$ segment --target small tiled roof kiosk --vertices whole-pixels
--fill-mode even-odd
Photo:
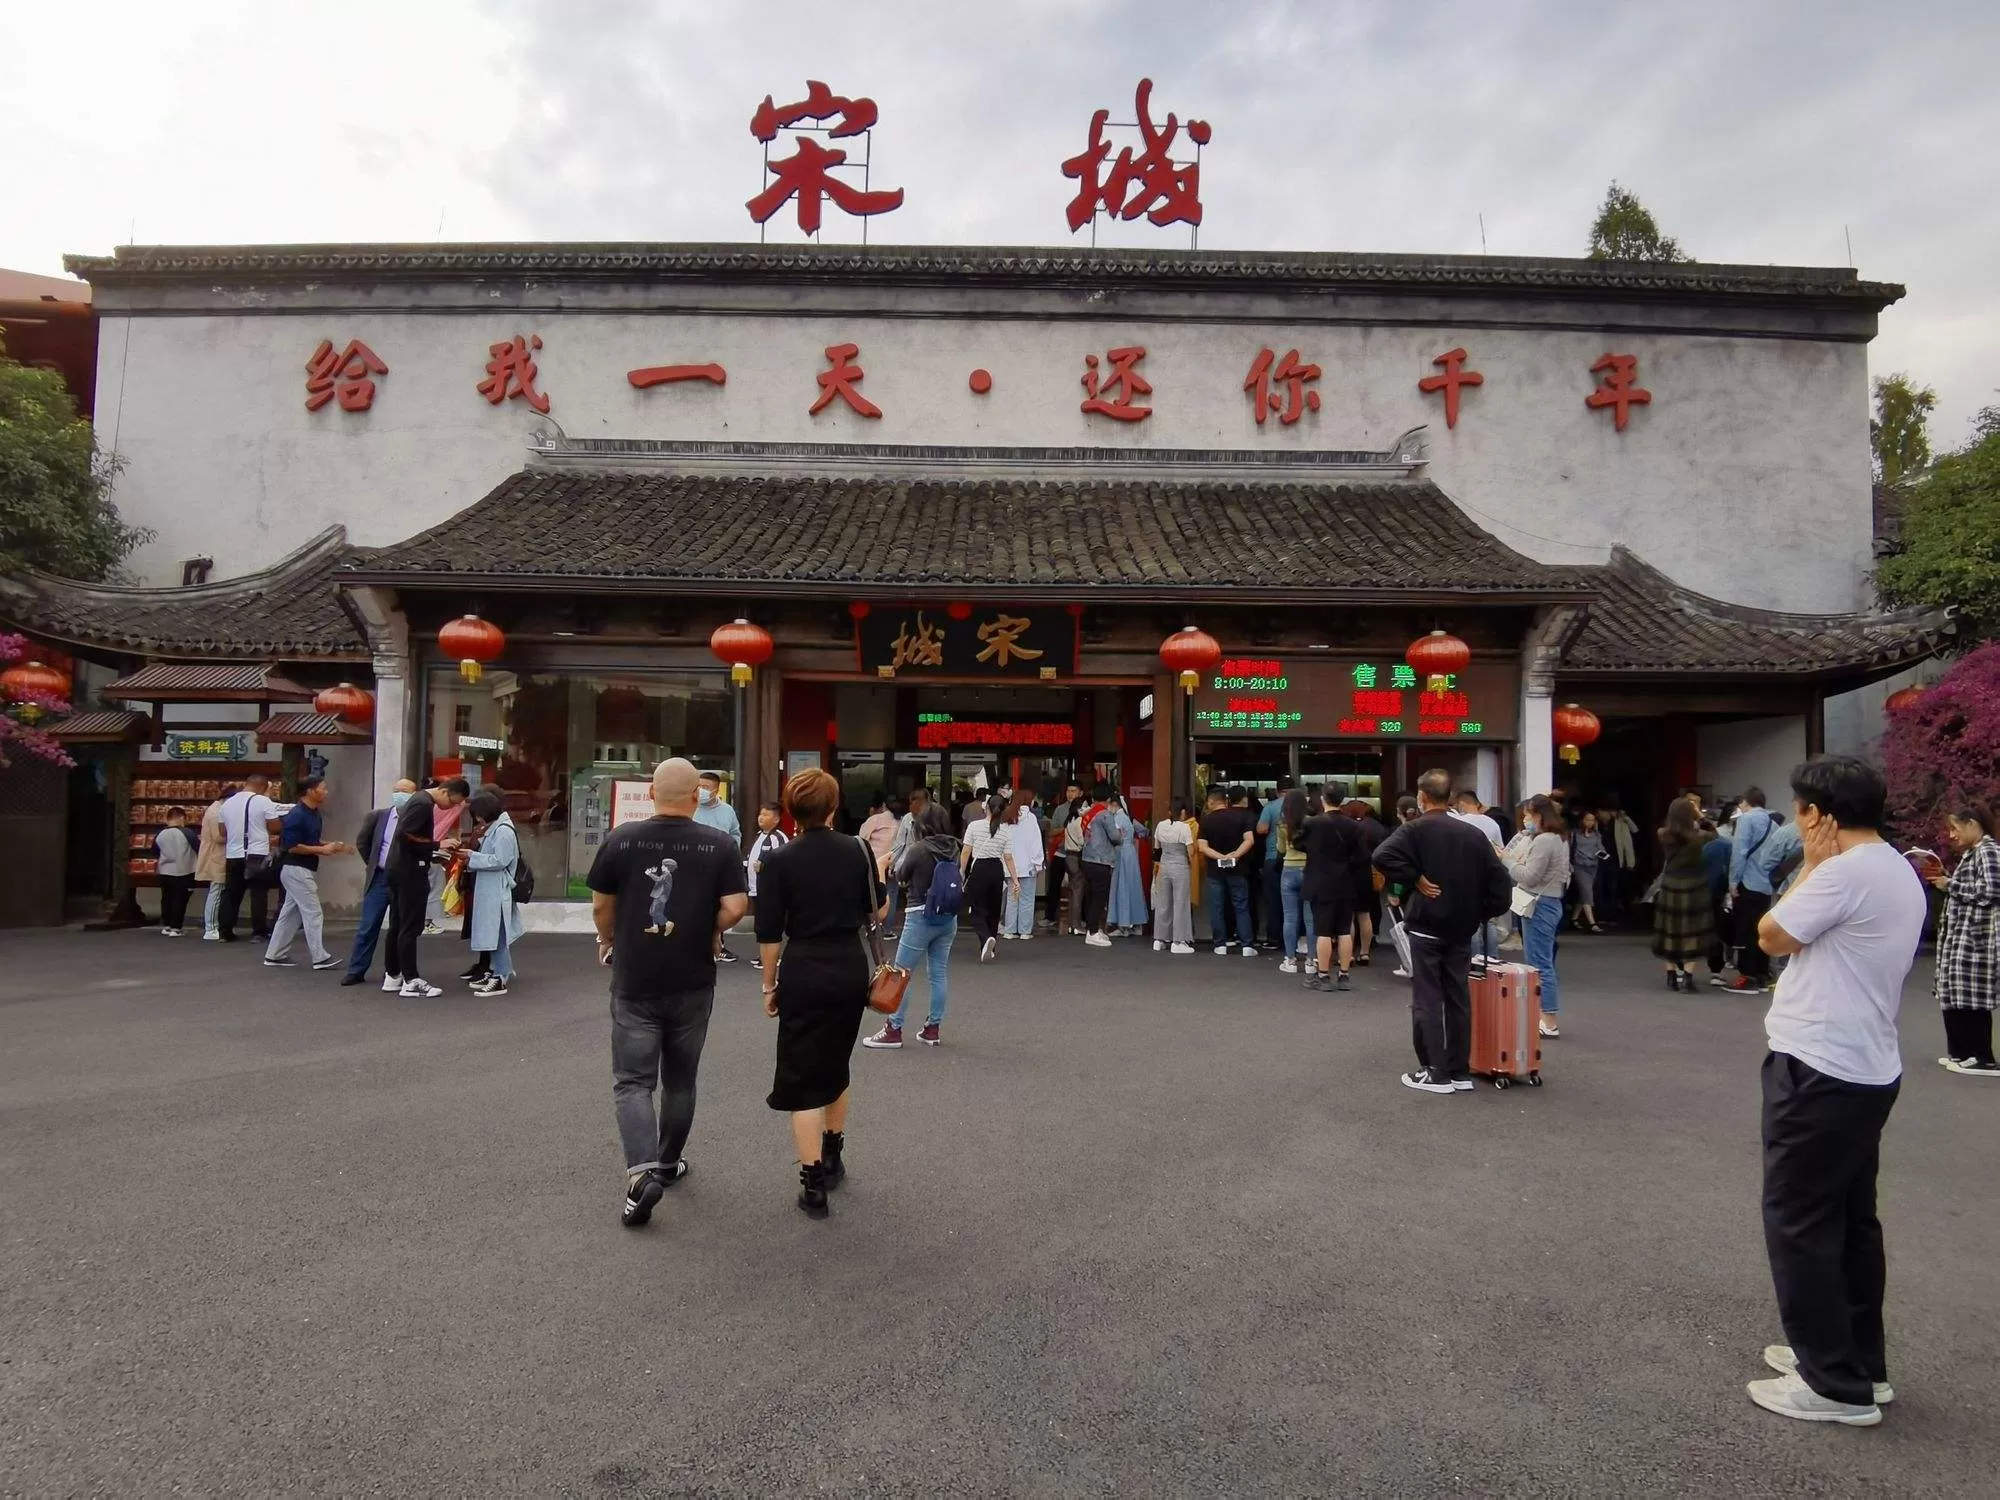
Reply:
[[[134,558],[138,588],[93,591],[36,578],[0,588],[0,617],[122,673],[154,663],[261,665],[314,690],[348,677],[376,693],[370,742],[321,745],[356,813],[400,775],[460,774],[501,791],[547,896],[576,898],[603,832],[642,808],[651,763],[677,753],[717,771],[743,813],[806,765],[833,770],[856,819],[873,793],[1116,780],[1145,817],[1210,784],[1297,781],[1381,803],[1435,763],[1494,802],[1561,782],[1651,823],[1676,786],[1772,777],[1824,739],[1823,701],[1904,669],[1949,643],[1948,617],[1873,612],[1866,343],[1901,290],[1847,270],[1456,257],[904,247],[533,244],[444,246],[135,247],[71,262],[88,279],[120,393],[99,392],[98,419],[120,433],[120,507],[158,536]],[[1157,653],[1187,623],[1217,640],[1222,658],[1186,693]],[[1466,643],[1468,665],[1440,688],[1416,676],[1406,650],[1438,629]],[[1574,766],[1556,757],[1554,707],[1575,698],[1600,716],[1604,735]],[[719,660],[710,637],[741,617],[770,635],[768,661]],[[439,631],[473,614],[493,660],[448,654]],[[178,589],[190,558],[212,565],[216,582]]]

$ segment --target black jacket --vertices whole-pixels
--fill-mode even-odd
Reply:
[[[436,803],[426,792],[419,792],[408,799],[397,815],[397,830],[386,865],[392,876],[411,870],[427,870],[437,850],[433,832]]]
[[[1440,810],[1427,813],[1391,833],[1374,852],[1373,863],[1389,882],[1409,888],[1403,899],[1404,916],[1411,933],[1453,943],[1469,939],[1484,923],[1510,910],[1513,880],[1483,831]],[[1436,898],[1427,898],[1415,888],[1419,877],[1427,878],[1441,890]]]
[[[1328,812],[1306,820],[1301,830],[1300,843],[1307,857],[1300,891],[1306,900],[1356,904],[1370,887],[1368,845],[1361,825],[1340,812]]]
[[[364,858],[364,881],[372,879],[377,870],[377,856],[381,846],[384,828],[384,820],[392,816],[396,809],[389,807],[373,809],[368,815],[355,839],[355,848]]]

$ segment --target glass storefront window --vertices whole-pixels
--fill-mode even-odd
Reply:
[[[731,689],[725,673],[520,673],[492,669],[471,685],[447,667],[429,672],[424,733],[424,767],[430,775],[463,775],[473,784],[499,787],[541,892],[551,899],[588,900],[585,876],[612,818],[616,783],[648,781],[659,760],[682,755],[723,776],[725,799],[730,795],[735,751]]]

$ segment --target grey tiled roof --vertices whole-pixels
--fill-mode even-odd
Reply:
[[[1641,675],[1700,671],[1734,674],[1780,673],[1802,675],[1878,667],[1923,658],[1949,645],[1956,628],[1947,610],[1912,610],[1890,614],[1810,615],[1777,613],[1734,606],[1685,589],[1623,548],[1617,548],[1609,565],[1577,570],[1592,575],[1598,595],[1559,672]]]
[[[1904,295],[1900,285],[1864,281],[1850,268],[1605,261],[1539,257],[993,246],[754,245],[741,243],[517,242],[476,244],[331,244],[224,246],[123,246],[110,256],[68,255],[64,267],[97,285],[223,278],[252,281],[339,278],[442,280],[500,277],[653,279],[814,280],[1082,285],[1227,286],[1413,290],[1454,288],[1531,292],[1828,299],[1883,307]]]
[[[0,581],[0,619],[37,636],[68,644],[100,647],[135,655],[306,661],[367,659],[368,653],[361,631],[341,601],[332,574],[345,549],[345,531],[334,526],[271,568],[221,582],[182,588],[142,589],[85,584],[29,573]]]
[[[1430,482],[1326,483],[964,479],[946,481],[798,476],[694,476],[563,467],[525,469],[446,522],[395,546],[355,552],[343,567],[353,575],[390,581],[503,575],[677,581],[790,589],[819,583],[840,597],[967,581],[1078,594],[1183,594],[1197,587],[1333,594],[1579,595],[1590,586],[1574,572],[1519,555],[1474,524]]]

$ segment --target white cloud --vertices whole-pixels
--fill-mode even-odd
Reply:
[[[1942,391],[1936,436],[1950,444],[2000,380],[1988,339],[2000,302],[1989,246],[2000,236],[1993,153],[2000,113],[1985,72],[2000,40],[2000,9],[1980,0],[1760,0],[1631,7],[1597,0],[1449,0],[1423,5],[1115,0],[955,6],[907,1],[711,5],[442,0],[290,8],[235,0],[192,7],[100,3],[85,34],[12,6],[0,24],[0,126],[12,146],[0,265],[49,272],[65,250],[102,251],[135,231],[142,241],[434,240],[476,238],[754,240],[743,203],[760,185],[749,115],[764,94],[796,98],[809,76],[879,101],[874,184],[904,187],[908,202],[871,235],[906,242],[1067,243],[1060,160],[1081,149],[1092,108],[1128,118],[1138,77],[1155,78],[1155,111],[1209,119],[1216,134],[1203,158],[1206,247],[1476,252],[1481,214],[1493,253],[1575,255],[1606,182],[1618,177],[1702,259],[1840,265],[1848,233],[1865,274],[1910,285],[1870,353],[1876,370],[1907,369]],[[1174,232],[1124,228],[1104,242],[1184,244]]]

